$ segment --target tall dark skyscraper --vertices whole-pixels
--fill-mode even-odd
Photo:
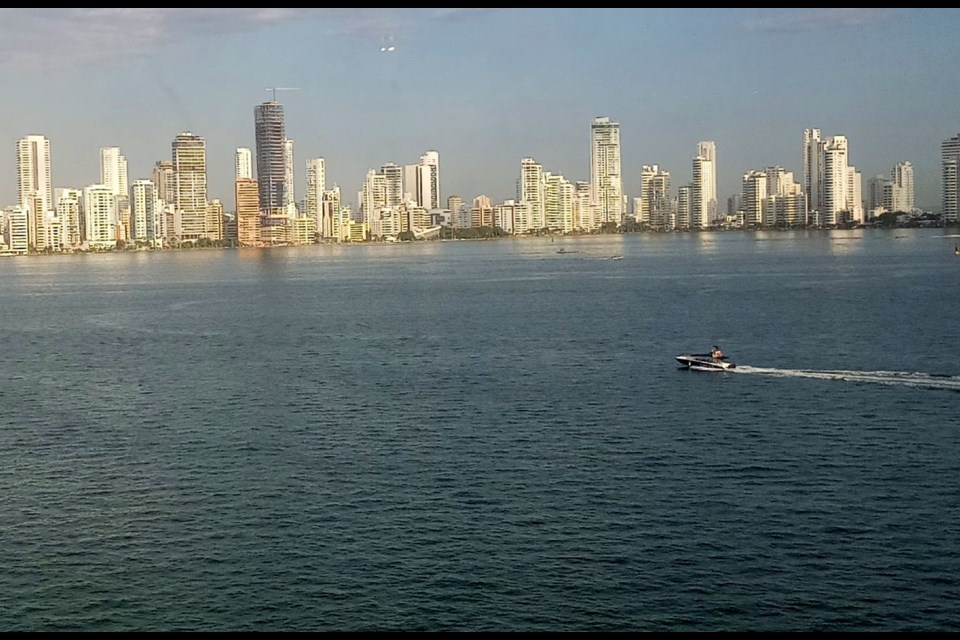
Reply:
[[[289,187],[286,182],[285,142],[286,138],[283,106],[275,101],[267,101],[255,107],[255,134],[257,179],[259,190],[259,203],[261,212],[265,213],[275,208],[282,207],[287,201],[286,192]]]

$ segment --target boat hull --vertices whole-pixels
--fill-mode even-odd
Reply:
[[[713,358],[710,354],[690,354],[677,356],[676,359],[682,368],[701,371],[722,371],[732,369],[736,367],[734,363],[724,359]]]

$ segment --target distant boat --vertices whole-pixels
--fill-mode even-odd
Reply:
[[[694,354],[686,354],[678,356],[675,359],[681,364],[681,368],[702,371],[721,371],[736,368],[735,364],[727,359],[719,347],[714,346],[710,353]]]
[[[960,246],[955,245],[955,255],[960,256]]]
[[[616,255],[611,257],[612,260],[621,260],[625,257],[622,255]]]

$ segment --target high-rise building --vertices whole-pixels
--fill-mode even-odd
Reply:
[[[320,210],[317,222],[317,230],[320,237],[326,239],[339,239],[341,228],[349,221],[348,210],[341,206],[341,199],[340,188],[335,185],[331,190],[323,192],[320,204]]]
[[[960,201],[958,201],[958,185],[958,169],[960,169],[960,135],[942,141],[941,147],[942,167],[942,213],[946,222],[955,222],[960,220]]]
[[[946,222],[955,222],[960,220],[960,201],[958,201],[958,185],[958,169],[960,169],[960,135],[942,141],[941,147],[942,167],[942,214]]]
[[[661,230],[670,228],[669,224],[670,216],[670,172],[661,171],[658,165],[643,165],[641,172],[641,183],[639,211],[635,212],[636,221],[643,226],[648,226],[653,229]]]
[[[591,199],[591,184],[587,181],[577,181],[574,185],[574,228],[584,231],[592,231],[600,228],[600,224],[596,212],[598,207],[592,204]]]
[[[519,202],[527,205],[527,215],[516,221],[516,233],[521,234],[537,232],[545,227],[545,180],[543,167],[531,158],[523,158],[521,164]]]
[[[806,129],[804,133],[804,186],[807,197],[807,224],[830,226],[863,222],[862,179],[859,171],[849,163],[847,138],[841,135],[820,139],[820,129]]]
[[[414,199],[417,205],[429,210],[434,210],[440,208],[441,195],[440,188],[439,163],[439,156],[438,152],[431,150],[422,155],[416,171],[416,181],[412,187],[414,191]]]
[[[822,145],[820,128],[809,128],[803,130],[803,189],[807,199],[807,216],[812,223],[819,214],[822,208],[822,191],[821,187],[822,169],[820,162],[822,158]]]
[[[891,170],[891,181],[894,186],[892,193],[892,203],[892,211],[910,212],[915,209],[914,172],[912,163],[905,161],[896,164]]]
[[[260,229],[259,186],[258,181],[251,178],[238,178],[235,182],[236,214],[237,238],[239,246],[257,246],[260,242]]]
[[[493,207],[491,199],[488,196],[482,195],[474,198],[471,210],[471,221],[470,226],[474,228],[485,227],[493,227]]]
[[[382,236],[382,227],[379,222],[382,209],[386,207],[386,182],[384,174],[370,169],[362,186],[360,197],[360,206],[363,223],[366,223],[372,235],[377,236]]]
[[[90,248],[111,248],[116,246],[116,198],[111,187],[98,184],[89,186],[84,189],[84,204],[85,234],[86,240]]]
[[[764,197],[762,216],[762,225],[767,226],[774,226],[785,228],[803,225],[806,219],[806,198],[801,185],[794,180],[794,173],[785,171],[782,166],[768,166],[762,171],[766,176],[766,193]],[[745,199],[741,198],[742,204],[746,205]]]
[[[326,190],[326,185],[325,162],[324,158],[311,158],[306,161],[306,181],[305,216],[314,218],[319,223],[321,216],[321,211],[324,194]],[[322,225],[318,224],[318,229],[321,229]]]
[[[53,208],[53,193],[51,171],[50,143],[48,139],[39,135],[28,135],[18,141],[17,154],[18,205],[24,206],[33,202],[34,193],[38,196],[44,213]]]
[[[400,207],[404,202],[403,177],[403,168],[393,163],[383,164],[380,172],[384,177],[384,200],[382,204],[383,207]]]
[[[66,245],[72,247],[79,247],[83,241],[84,237],[82,210],[83,195],[81,190],[73,188],[55,188],[56,212],[63,224],[63,240]]]
[[[888,176],[882,175],[878,175],[868,180],[867,184],[868,196],[868,212],[870,217],[876,217],[885,212],[890,211],[889,207],[893,200],[893,185],[891,180]]]
[[[574,188],[573,184],[561,175],[546,172],[544,176],[544,225],[549,231],[568,233],[573,230]]]
[[[718,214],[716,142],[712,141],[700,141],[698,145],[698,155],[705,160],[702,173],[702,182],[700,189],[703,200],[704,214],[709,225],[714,225]]]
[[[204,236],[210,240],[215,241],[219,241],[224,239],[224,215],[223,206],[221,200],[215,198],[207,202]]]
[[[750,171],[742,175],[742,196],[741,209],[743,213],[743,223],[747,228],[752,228],[769,225],[769,221],[765,219],[765,206],[768,195],[768,174],[763,171]]]
[[[508,234],[514,234],[514,222],[519,214],[520,207],[515,200],[508,200],[503,203],[494,207],[494,226]]]
[[[259,187],[260,208],[262,212],[269,212],[285,206],[288,201],[287,169],[288,153],[283,106],[275,101],[268,101],[254,107],[257,179]]]
[[[6,214],[6,223],[4,226],[4,239],[10,252],[19,255],[25,255],[30,251],[28,223],[29,224],[27,208],[18,205]]]
[[[28,216],[28,245],[33,248],[42,248],[45,243],[45,235],[43,225],[47,212],[52,211],[54,204],[51,171],[50,141],[42,135],[28,135],[17,142],[17,155],[18,205],[26,211]]]
[[[131,194],[131,238],[137,242],[142,242],[154,245],[160,238],[162,205],[157,193],[156,185],[151,180],[137,180],[132,183]]]
[[[692,185],[688,184],[678,187],[676,205],[674,208],[676,212],[675,228],[684,230],[693,228],[691,211],[693,196],[693,190]]]
[[[282,205],[285,210],[286,214],[292,218],[297,216],[295,196],[294,144],[292,139],[285,139],[283,144],[284,162],[284,181],[283,200]]]
[[[251,149],[244,147],[240,147],[236,149],[235,156],[235,178],[253,178],[252,158]]]
[[[157,188],[158,197],[164,204],[175,205],[176,201],[176,183],[174,170],[172,161],[161,160],[156,162],[153,170],[152,179]]]
[[[446,207],[449,215],[449,223],[452,228],[466,228],[469,224],[463,225],[462,213],[464,212],[464,203],[462,198],[458,195],[452,195],[447,198],[447,203]]]
[[[620,127],[619,123],[611,122],[609,117],[598,117],[593,120],[591,127],[591,183],[592,191],[591,202],[598,207],[598,213],[601,223],[614,223],[619,226],[623,223],[624,213],[624,203],[621,168]]]
[[[206,150],[205,139],[190,132],[184,132],[176,136],[172,146],[172,157],[175,187],[175,206],[180,216],[181,240],[195,240],[207,235],[207,193]]]
[[[100,150],[100,184],[110,188],[115,196],[128,196],[127,161],[121,153],[119,147],[102,147]]]
[[[712,141],[700,141],[698,145],[697,154],[693,160],[693,179],[691,185],[691,227],[702,229],[712,227],[715,223],[718,215],[717,206],[716,167],[716,144]]]
[[[100,152],[100,183],[110,189],[114,193],[117,210],[115,217],[117,224],[118,238],[124,240],[133,239],[130,233],[131,227],[131,210],[128,179],[127,174],[127,161],[120,151],[119,147],[101,147]]]

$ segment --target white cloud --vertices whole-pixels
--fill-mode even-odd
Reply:
[[[189,39],[247,32],[301,20],[314,20],[326,34],[369,37],[392,31],[411,28],[423,19],[449,19],[459,12],[448,9],[307,9],[281,8],[119,8],[35,9],[9,8],[0,10],[0,66],[41,67],[128,61],[133,58],[149,54],[171,44]]]
[[[798,31],[816,29],[855,27],[868,26],[884,22],[892,18],[896,12],[903,9],[867,8],[817,8],[813,9],[766,9],[760,17],[744,21],[744,26],[750,30],[765,31]]]

